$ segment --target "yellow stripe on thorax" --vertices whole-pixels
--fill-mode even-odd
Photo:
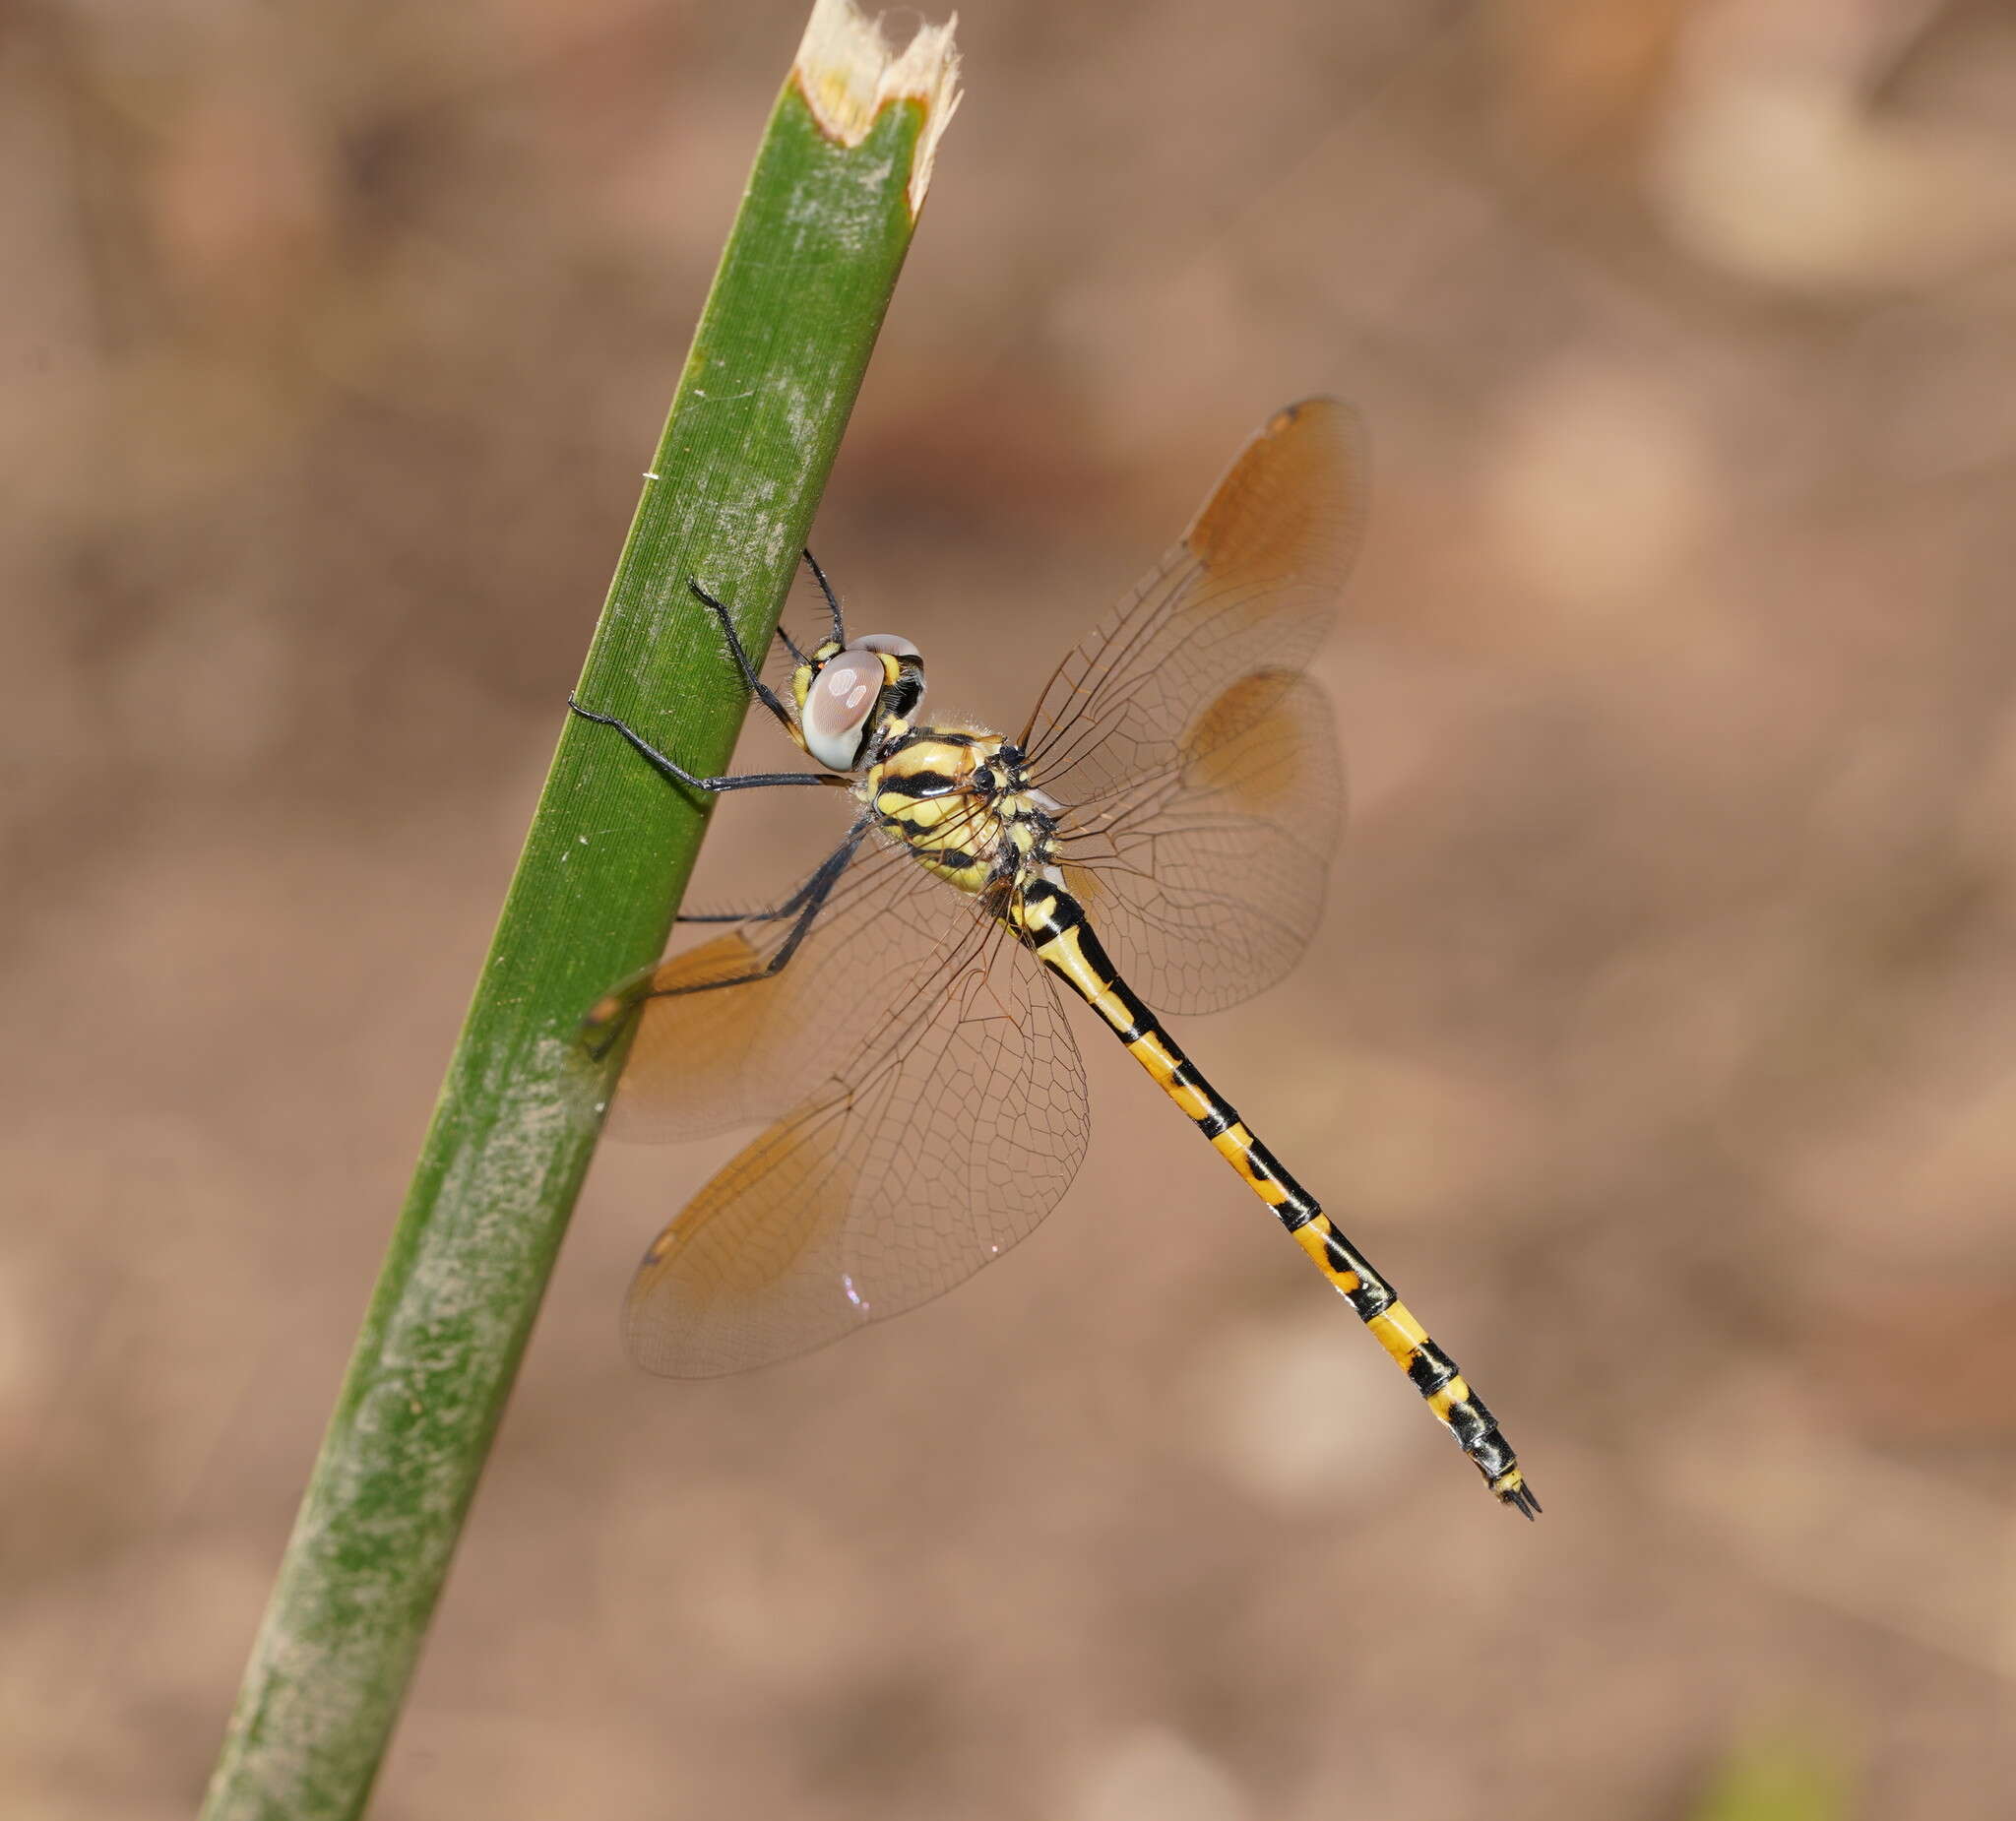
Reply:
[[[870,770],[863,794],[872,809],[894,828],[921,863],[963,891],[978,893],[992,875],[994,858],[1004,839],[1004,821],[978,797],[960,785],[999,745],[998,739],[954,741],[920,737]],[[932,795],[915,795],[902,785],[923,777],[937,777],[954,786]]]

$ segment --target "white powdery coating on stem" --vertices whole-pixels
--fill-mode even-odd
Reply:
[[[865,18],[852,0],[816,0],[793,65],[793,76],[822,130],[847,148],[860,145],[883,107],[892,101],[914,98],[923,105],[923,118],[907,192],[913,219],[920,209],[929,184],[937,141],[959,104],[959,60],[954,41],[957,14],[941,26],[921,26],[900,55],[894,52],[877,20]]]

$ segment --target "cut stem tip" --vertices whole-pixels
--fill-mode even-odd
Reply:
[[[907,195],[913,219],[919,211],[929,184],[937,142],[960,102],[958,52],[954,42],[957,15],[940,25],[922,25],[900,53],[889,43],[878,20],[865,17],[852,0],[815,0],[793,66],[792,77],[822,131],[845,147],[856,147],[865,139],[882,109],[893,101],[915,100],[922,114]]]

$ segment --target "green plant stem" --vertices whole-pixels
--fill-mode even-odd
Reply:
[[[606,986],[660,955],[710,806],[667,786],[607,729],[568,719],[247,1670],[203,1813],[213,1821],[317,1821],[360,1813],[392,1729],[594,1145],[621,1056],[592,1063],[574,1038],[581,1013]],[[765,651],[913,231],[910,178],[929,103],[910,97],[885,105],[852,149],[822,132],[793,77],[771,118],[578,685],[584,704],[627,718],[703,776],[724,771],[747,701],[716,626],[687,592],[695,577],[731,604],[749,650]]]

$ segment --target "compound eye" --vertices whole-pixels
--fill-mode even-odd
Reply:
[[[864,731],[886,678],[883,662],[873,651],[850,648],[824,664],[807,691],[800,722],[810,756],[832,771],[847,772],[854,769]]]
[[[901,658],[906,657],[920,658],[919,648],[909,640],[898,635],[886,634],[873,634],[850,640],[849,646],[849,651],[863,651],[885,654]]]

